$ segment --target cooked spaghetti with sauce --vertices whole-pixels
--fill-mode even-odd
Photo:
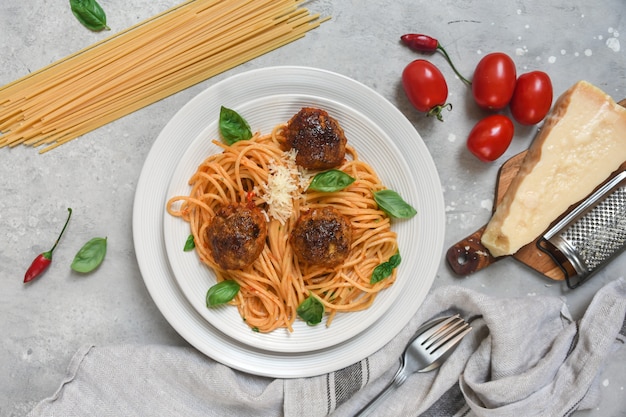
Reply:
[[[293,331],[293,323],[299,317],[313,325],[300,310],[310,300],[323,307],[328,327],[337,313],[367,309],[374,301],[378,293],[395,283],[397,265],[390,265],[390,259],[399,258],[396,234],[392,231],[390,215],[379,207],[375,194],[386,189],[372,167],[358,157],[357,151],[347,143],[340,126],[324,110],[304,108],[288,122],[279,125],[269,134],[256,133],[249,139],[227,144],[216,140],[212,142],[223,150],[206,158],[189,181],[191,188],[189,195],[174,196],[167,203],[167,212],[189,223],[198,257],[215,272],[218,283],[232,283],[239,289],[229,303],[235,305],[246,324],[256,331],[268,333],[280,327]],[[329,171],[352,179],[348,186],[332,191],[311,189],[310,185],[315,175]],[[308,126],[316,137],[323,129],[333,137],[315,140],[297,136]],[[313,156],[313,168],[305,169],[303,159],[328,146],[323,154]],[[381,265],[389,269],[382,279],[371,279]],[[304,116],[309,118],[303,126],[296,121]]]

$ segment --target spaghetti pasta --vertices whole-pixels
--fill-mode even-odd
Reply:
[[[130,113],[238,65],[300,38],[326,20],[299,7],[300,0],[188,0],[182,4],[2,87],[0,91],[0,147],[20,145],[44,146],[40,153],[45,152]]]
[[[379,265],[387,261],[398,251],[396,235],[392,230],[389,217],[379,209],[373,197],[374,192],[385,188],[371,166],[359,159],[356,150],[350,146],[346,146],[346,159],[339,169],[356,179],[351,185],[338,192],[305,191],[310,178],[297,170],[293,152],[283,152],[280,147],[283,125],[279,125],[271,134],[263,135],[256,133],[252,139],[227,145],[218,141],[213,142],[223,150],[206,158],[189,181],[191,187],[190,194],[171,197],[167,204],[168,214],[180,217],[189,223],[200,259],[215,271],[217,282],[229,279],[237,282],[241,289],[233,301],[246,323],[262,333],[284,327],[293,332],[293,324],[297,317],[296,309],[311,293],[320,300],[328,314],[326,324],[330,325],[336,313],[368,309],[380,291],[393,285],[396,275],[395,269],[389,277],[374,284],[370,283],[373,271]],[[259,258],[251,265],[241,270],[221,270],[211,257],[206,230],[211,220],[220,206],[250,202],[266,211],[268,220],[266,244]],[[299,262],[289,242],[290,235],[301,213],[330,205],[350,220],[353,239],[348,258],[339,267],[327,268]],[[290,173],[294,187],[289,188],[292,205],[286,218],[269,214],[272,199],[268,185],[277,171]]]

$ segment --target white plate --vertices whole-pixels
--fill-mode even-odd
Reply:
[[[323,70],[303,67],[272,67],[241,73],[211,86],[188,103],[170,120],[156,140],[144,164],[137,187],[133,216],[133,233],[138,263],[147,288],[159,310],[180,335],[201,352],[230,367],[253,374],[274,377],[289,378],[313,376],[343,368],[370,355],[383,346],[403,328],[422,303],[431,286],[441,259],[445,224],[443,197],[439,178],[431,157],[421,138],[407,119],[389,102],[373,90],[347,77]],[[415,240],[411,243],[422,250],[413,252],[415,269],[404,271],[406,285],[385,313],[366,330],[343,342],[324,349],[297,353],[274,352],[248,345],[230,337],[213,326],[194,308],[178,285],[168,261],[164,238],[164,211],[169,184],[176,169],[188,148],[215,118],[221,105],[234,108],[254,100],[285,94],[294,94],[318,97],[339,103],[360,113],[390,137],[406,160],[410,162],[406,178],[414,183],[418,198],[413,203],[418,213],[411,225],[416,228]]]
[[[419,228],[418,219],[394,220],[391,227],[398,235],[398,242],[402,259],[397,280],[392,286],[381,293],[369,309],[358,312],[337,314],[330,327],[326,327],[324,322],[317,326],[309,326],[301,320],[295,321],[293,334],[284,329],[279,329],[267,334],[253,332],[242,320],[236,307],[230,306],[208,309],[205,300],[206,290],[217,282],[213,271],[201,263],[195,251],[185,253],[182,248],[190,232],[188,222],[166,213],[164,217],[164,233],[166,250],[175,278],[191,305],[216,328],[240,342],[274,352],[289,352],[293,353],[324,349],[345,341],[367,329],[384,314],[411,280],[411,271],[419,270],[419,252],[426,250],[411,243],[418,240]],[[369,163],[374,167],[385,185],[399,193],[408,202],[418,208],[420,199],[416,181],[412,178],[409,167],[399,150],[381,128],[361,113],[336,101],[314,96],[299,94],[269,96],[239,104],[233,108],[229,102],[225,105],[234,109],[248,121],[254,131],[270,133],[273,127],[288,120],[303,107],[315,107],[324,109],[337,119],[344,130],[349,144],[357,150],[360,159]],[[177,195],[188,195],[190,191],[188,180],[208,155],[223,151],[211,141],[219,137],[216,106],[216,118],[190,145],[176,168],[167,192],[168,198]]]

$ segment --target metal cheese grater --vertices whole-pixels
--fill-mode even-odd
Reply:
[[[564,273],[568,287],[573,289],[579,286],[626,248],[626,171],[622,171],[597,190],[549,230],[544,235],[537,243],[538,248],[548,254]]]

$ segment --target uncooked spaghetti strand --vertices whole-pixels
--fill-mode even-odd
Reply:
[[[60,114],[65,114],[71,117],[76,117],[76,109],[84,103],[88,105],[90,101],[97,105],[102,98],[109,96],[117,91],[121,94],[127,94],[129,85],[121,84],[120,80],[132,79],[147,71],[154,78],[162,78],[162,74],[154,71],[164,71],[161,67],[165,66],[167,72],[174,73],[179,70],[181,65],[187,66],[196,60],[195,55],[202,52],[202,47],[199,53],[189,47],[197,45],[188,35],[196,30],[204,30],[206,26],[211,24],[222,15],[218,15],[208,22],[200,22],[180,33],[174,30],[166,32],[175,34],[175,36],[169,36],[148,50],[144,49],[138,49],[136,54],[117,57],[116,65],[112,69],[107,69],[106,74],[89,80],[89,85],[76,85],[62,95],[66,104],[41,117],[42,120],[53,119]],[[242,30],[246,33],[246,21],[237,21],[225,26],[223,30],[232,30],[243,24]],[[201,39],[196,41],[200,46],[205,42],[210,42],[213,32],[220,33],[222,29],[213,29]],[[218,48],[210,48],[211,55],[228,48],[228,44]],[[151,81],[149,79],[132,87],[139,90]],[[182,62],[178,67],[167,68],[172,65],[170,63]],[[109,101],[114,101],[117,96],[113,96]],[[269,26],[268,22],[263,26]]]
[[[11,94],[15,91],[21,91],[34,85],[46,82],[48,73],[55,73],[66,74],[66,69],[76,67],[80,68],[80,62],[94,56],[100,56],[109,49],[119,48],[124,45],[142,37],[147,32],[160,29],[160,25],[167,25],[170,21],[183,14],[196,2],[203,2],[207,0],[188,0],[178,5],[173,7],[102,40],[65,57],[59,60],[8,84],[0,88],[0,97],[4,97]],[[4,102],[0,99],[0,104]],[[217,2],[221,0],[213,0]],[[128,35],[132,33],[132,37]]]
[[[184,28],[176,27],[168,28],[164,35],[158,34],[152,39],[143,42],[149,44],[150,50],[137,48],[138,55],[131,55],[127,54],[117,57],[116,72],[108,72],[100,83],[105,86],[105,82],[108,78],[114,82],[119,79],[119,75],[128,73],[130,77],[134,71],[142,71],[146,68],[152,69],[170,62],[187,61],[185,54],[188,50],[198,49],[203,50],[202,45],[212,42],[214,37],[236,30],[245,33],[249,30],[248,21],[254,22],[257,17],[249,13],[249,9],[257,8],[257,6],[244,8],[240,6],[231,6],[231,8],[224,8],[213,13],[203,20],[197,19],[177,25]],[[234,20],[231,16],[234,7],[242,8],[247,15],[248,19]],[[94,96],[111,90],[106,86],[104,90],[92,88],[89,94]],[[255,3],[244,2],[244,7]],[[271,10],[266,14],[277,13]],[[265,22],[263,26],[267,27],[269,23]],[[199,31],[203,36],[196,35]],[[179,56],[179,59],[171,59]]]
[[[130,106],[130,110],[126,107],[117,110],[113,112],[113,116],[99,118],[100,123],[95,127],[99,127],[116,119],[123,115],[143,107],[157,100],[151,96],[141,100],[136,100]],[[252,50],[249,56],[245,54],[238,57],[236,64],[229,62],[220,67],[214,69],[214,75],[236,65],[245,62],[259,54]],[[54,148],[94,129],[94,127],[77,130],[79,133],[74,133],[72,137],[62,140],[55,145],[50,146],[43,150],[42,153]],[[185,84],[189,86],[201,81],[206,78],[206,72],[197,76],[191,77],[186,80]],[[290,42],[296,39],[288,39],[287,41],[278,39],[277,43],[266,45],[269,48],[262,53],[268,52],[276,47],[281,46],[288,41]],[[163,98],[172,93],[180,90],[181,88],[177,86],[171,93],[161,90],[158,94],[158,99]],[[44,143],[50,143],[65,135],[55,135],[53,139],[49,139]],[[37,143],[32,144],[36,146]]]
[[[59,145],[73,139],[72,135],[81,135],[86,128],[88,131],[100,126],[97,124],[93,124],[88,127],[79,122],[72,127],[59,132],[48,135],[46,137],[43,141],[39,140],[33,140],[32,136],[37,130],[35,129],[30,132],[30,138],[26,133],[26,129],[24,129],[25,134],[14,135],[14,137],[0,137],[0,146],[10,145],[12,144],[26,142],[35,146],[38,144],[45,143],[49,144],[53,142],[58,142],[55,144],[50,146],[41,152],[42,153]],[[307,31],[319,26],[320,22],[314,22],[320,16],[305,16],[307,19],[298,22],[298,16],[307,14],[300,11],[298,11],[286,20],[292,22],[296,22],[296,32],[282,38],[275,40],[271,47],[275,49],[275,48],[299,38]],[[268,52],[269,50],[266,44],[265,49],[253,50],[254,53],[252,57]],[[125,113],[120,113],[122,115],[130,111],[134,108],[140,108],[150,103],[142,103],[141,107],[133,106],[124,107],[123,109]],[[193,77],[193,82],[196,83],[201,80],[207,78],[206,72],[203,74],[201,79],[197,79],[199,72],[196,72],[196,76]],[[171,88],[180,90],[182,85],[172,85]],[[110,122],[110,118],[103,118],[98,118],[106,123]],[[222,71],[230,67],[221,65],[220,70]],[[114,113],[111,111],[104,111],[103,115],[112,114]],[[231,67],[237,63],[229,62],[227,64]],[[14,115],[11,120],[20,119]],[[149,97],[154,100],[154,95]],[[36,124],[37,123],[29,122],[28,123]],[[84,129],[80,127],[84,125]],[[32,82],[32,79],[28,81]]]
[[[152,95],[135,101],[131,104],[125,107],[116,109],[94,119],[83,122],[76,125],[70,129],[60,132],[50,139],[46,139],[45,143],[49,143],[56,142],[39,151],[45,153],[80,136],[132,112],[140,109],[159,100],[206,79],[206,72],[189,78],[182,85],[177,85],[170,89],[166,90],[162,90]],[[258,55],[251,54],[242,56],[235,63],[229,62],[213,69],[211,76],[215,75],[258,56]],[[275,48],[285,44],[288,42],[283,40],[280,44],[272,45]],[[41,142],[33,142],[31,146],[38,146]],[[262,54],[268,52],[272,49],[263,50]],[[4,146],[8,143],[0,143],[0,147]],[[295,38],[288,41],[290,42],[296,40]]]
[[[51,83],[48,82],[47,84],[46,82],[46,88],[52,88],[50,87]],[[116,59],[119,57],[112,57],[111,59],[115,60]],[[67,90],[63,91],[67,94]],[[61,95],[61,97],[64,97],[64,95]],[[130,52],[126,52],[127,54]],[[165,32],[168,33],[170,32]],[[70,74],[69,76],[71,76]],[[46,81],[45,79],[44,81]]]
[[[221,0],[188,0],[180,4],[164,11],[148,19],[138,23],[124,30],[119,32],[63,58],[24,77],[6,85],[0,89],[0,93],[4,94],[6,90],[15,89],[22,90],[28,81],[35,80],[43,73],[57,71],[63,74],[66,73],[64,65],[76,66],[80,67],[80,64],[74,64],[74,61],[80,61],[86,58],[100,56],[108,50],[115,49],[122,49],[127,45],[145,37],[147,33],[154,31],[158,31],[172,27],[172,22],[176,22],[186,15],[190,17],[200,8],[207,8],[206,4],[213,5],[221,2]]]

